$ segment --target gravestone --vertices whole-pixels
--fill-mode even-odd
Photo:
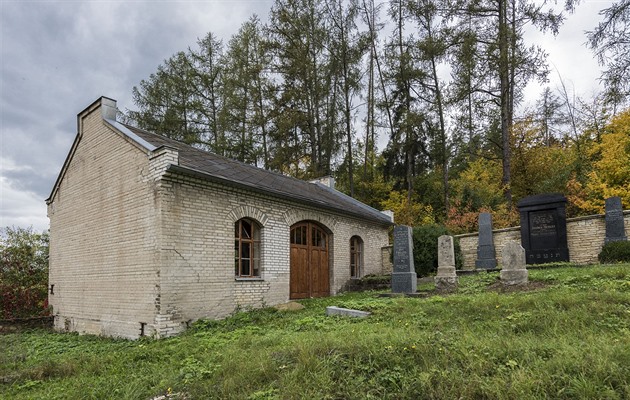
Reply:
[[[508,241],[503,248],[502,253],[502,268],[500,274],[500,278],[503,285],[513,286],[516,285],[524,285],[528,283],[528,273],[526,266],[525,250],[517,241]]]
[[[436,290],[443,292],[449,292],[457,289],[458,282],[456,273],[453,238],[452,236],[443,235],[438,238],[438,268],[436,277],[434,278]]]
[[[622,205],[620,197],[611,197],[605,200],[605,212],[606,232],[605,243],[617,241],[626,241],[627,237],[625,233],[625,229],[623,211]]]
[[[393,269],[391,283],[393,293],[415,293],[417,289],[417,275],[415,271],[413,257],[412,231],[409,226],[398,225],[394,227],[393,236]]]
[[[520,215],[521,243],[525,251],[527,264],[538,264],[563,261],[569,261],[569,253],[567,243],[566,218],[566,198],[560,194],[543,194],[527,197],[518,202],[518,207]]]
[[[494,269],[497,265],[495,249],[493,241],[492,222],[492,215],[489,213],[480,213],[479,218],[478,247],[477,245],[477,259],[475,262],[475,267],[479,269]]]

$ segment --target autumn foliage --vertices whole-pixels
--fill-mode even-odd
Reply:
[[[597,133],[592,129],[585,129],[576,137],[550,138],[542,134],[539,124],[532,118],[525,118],[512,126],[512,175],[511,190],[515,203],[518,199],[534,194],[556,192],[565,194],[568,200],[568,217],[603,213],[606,197],[620,196],[624,207],[630,207],[630,109],[618,114]],[[451,182],[451,201],[444,223],[454,233],[472,232],[477,230],[477,220],[479,212],[490,212],[493,216],[493,227],[498,228],[518,225],[519,218],[515,205],[508,205],[503,195],[506,189],[501,186],[501,164],[499,160],[488,157],[479,157],[468,164]]]

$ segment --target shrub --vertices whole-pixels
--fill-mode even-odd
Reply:
[[[432,224],[433,225],[425,225],[413,228],[413,246],[415,270],[418,276],[426,276],[437,271],[438,263],[438,254],[437,250],[438,242],[438,238],[443,235],[450,235],[449,231],[444,226]],[[456,239],[454,245],[456,262],[456,266],[459,270],[462,265],[462,258],[459,243]]]
[[[602,263],[625,262],[630,262],[630,241],[616,241],[614,242],[609,242],[604,245],[601,251],[598,256],[598,260]]]
[[[30,228],[10,228],[0,229],[0,319],[24,318],[48,315],[47,294],[48,272],[48,234],[45,232],[41,234],[35,232]]]

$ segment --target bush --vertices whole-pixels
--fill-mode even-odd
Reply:
[[[413,228],[413,246],[415,270],[418,276],[426,276],[437,271],[438,263],[438,254],[437,250],[438,242],[438,238],[443,235],[450,235],[449,231],[444,226],[432,224],[433,225],[425,225]],[[462,263],[462,259],[459,241],[455,240],[454,245],[456,264],[457,269],[461,269]]]
[[[47,293],[48,275],[48,234],[45,232],[41,234],[35,232],[30,228],[10,228],[0,229],[0,319],[24,318],[48,315]]]
[[[598,260],[602,263],[626,262],[630,262],[630,241],[616,241],[614,242],[609,242],[604,245],[601,251],[598,256]]]

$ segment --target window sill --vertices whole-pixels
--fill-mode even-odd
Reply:
[[[261,277],[237,277],[236,276],[235,281],[240,282],[258,282],[263,281],[265,280]]]

